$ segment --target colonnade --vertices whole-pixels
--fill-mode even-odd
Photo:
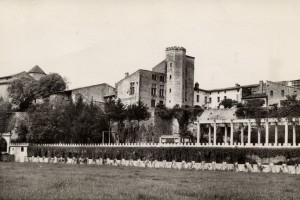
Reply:
[[[251,138],[252,134],[251,131],[254,126],[258,127],[257,132],[257,136],[258,140],[255,146],[282,146],[278,142],[278,126],[283,124],[284,128],[284,141],[283,146],[297,146],[296,141],[296,126],[299,125],[300,118],[295,118],[290,121],[284,118],[280,119],[272,118],[268,118],[266,119],[261,119],[259,128],[258,125],[257,120],[253,119],[246,119],[224,120],[205,120],[196,122],[197,126],[197,138],[196,145],[200,145],[201,130],[201,126],[205,125],[208,126],[208,144],[206,145],[213,146],[219,145],[221,144],[217,144],[217,127],[221,125],[225,127],[224,135],[225,141],[221,145],[229,146],[236,146],[233,141],[234,131],[234,125],[238,124],[240,129],[239,131],[241,134],[239,145],[246,146],[253,146],[253,143],[251,143]],[[275,125],[275,139],[274,143],[270,143],[270,125]],[[261,142],[261,126],[265,126],[265,142],[263,145]],[[288,127],[292,125],[292,142],[291,145],[288,141]],[[247,141],[248,142],[244,143],[244,130],[246,126],[248,130]],[[230,139],[227,141],[229,133]],[[230,133],[227,132],[230,127]],[[212,128],[213,130],[213,138],[212,135]],[[300,143],[297,145],[300,146]]]

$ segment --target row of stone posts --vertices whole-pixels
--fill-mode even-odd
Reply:
[[[234,145],[233,141],[234,129],[234,124],[242,124],[240,131],[241,133],[241,144],[244,145],[244,125],[246,122],[248,129],[248,134],[246,146],[250,146],[252,145],[251,140],[251,131],[252,127],[251,124],[257,124],[255,120],[253,119],[240,119],[236,120],[209,120],[196,122],[197,126],[197,144],[200,144],[201,130],[201,125],[208,125],[208,145],[212,145],[215,146],[217,145],[217,141],[216,137],[217,133],[217,125],[222,123],[225,127],[224,135],[225,139],[224,143],[228,146],[228,142],[227,140],[228,136],[227,127],[228,129],[228,124],[230,124],[230,138],[229,145]],[[270,145],[269,140],[269,126],[271,123],[275,125],[275,139],[274,146],[278,146],[278,125],[280,124],[285,126],[285,131],[284,142],[284,146],[288,146],[288,131],[289,121],[286,119],[281,119],[279,122],[277,119],[271,118],[273,119],[265,119],[260,123],[265,125],[265,146],[269,146]],[[296,141],[296,127],[297,121],[299,125],[299,119],[298,121],[294,119],[294,120],[291,124],[293,128],[293,137],[292,146],[297,146]],[[258,144],[261,144],[261,130],[262,129],[258,128]],[[212,135],[212,126],[213,128],[213,143],[211,143]]]

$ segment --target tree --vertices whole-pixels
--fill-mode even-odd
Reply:
[[[122,103],[120,99],[116,100],[112,99],[105,101],[104,107],[105,109],[105,113],[108,119],[109,123],[109,129],[110,131],[111,121],[116,122],[118,127],[118,130],[116,134],[116,142],[119,143],[120,137],[123,131],[124,124],[123,120],[124,121],[126,117],[125,108],[124,104]]]
[[[262,117],[263,118],[264,118],[268,116],[267,114],[268,114],[266,109],[262,107],[265,103],[266,102],[262,99],[255,99],[251,100],[247,100],[246,103],[242,104],[241,103],[237,105],[236,116],[239,118],[252,118],[257,119],[258,123]]]
[[[10,118],[9,116],[10,116],[11,107],[12,107],[11,103],[1,101],[0,104],[0,133],[2,133],[6,132],[6,130],[8,126]]]
[[[38,91],[38,82],[34,79],[27,78],[21,77],[23,78],[13,80],[7,90],[8,90],[9,97],[12,98],[12,102],[17,105],[18,105],[21,110],[25,110],[29,108],[31,105],[36,96],[36,92]]]
[[[58,74],[56,73],[52,73],[45,76],[41,77],[39,81],[37,82],[39,83],[38,88],[39,86],[36,98],[42,98],[47,97],[51,94],[62,91],[66,89],[66,84],[65,80]]]
[[[150,112],[147,110],[149,109],[143,102],[139,101],[138,102],[134,104],[130,104],[126,109],[126,115],[129,122],[131,122],[131,120],[136,120],[137,122],[137,129],[138,131],[134,131],[134,138],[136,138],[137,133],[139,130],[140,126],[140,121],[144,120],[149,119],[150,115]]]
[[[219,105],[223,105],[225,109],[226,108],[231,108],[238,103],[238,102],[234,100],[227,98],[229,99],[223,99],[220,103]]]

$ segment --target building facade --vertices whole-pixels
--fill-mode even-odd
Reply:
[[[234,100],[238,102],[245,102],[249,100],[257,99],[261,99],[265,101],[264,107],[276,104],[280,106],[282,100],[286,100],[286,95],[297,95],[297,99],[300,99],[300,89],[296,87],[289,86],[282,82],[277,82],[267,81],[265,82],[261,81],[257,84],[240,86],[237,83],[235,87],[222,88],[210,90],[206,90],[200,89],[198,83],[195,84],[194,93],[194,104],[206,108],[218,108],[222,100],[226,99],[230,99]]]
[[[130,75],[127,74],[125,78],[116,83],[116,96],[121,99],[124,104],[132,104],[142,100],[148,107],[154,107],[159,103],[163,103],[168,107],[172,107],[176,105],[183,106],[185,105],[192,106],[194,99],[193,97],[194,93],[194,57],[188,56],[186,54],[186,49],[182,47],[170,47],[166,49],[166,59],[162,61],[150,71],[141,69]]]

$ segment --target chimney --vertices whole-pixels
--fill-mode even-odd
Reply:
[[[263,86],[264,86],[262,79],[260,82],[259,80],[259,92],[262,94],[264,90]]]
[[[125,74],[125,78],[129,76],[129,73],[127,71]]]

